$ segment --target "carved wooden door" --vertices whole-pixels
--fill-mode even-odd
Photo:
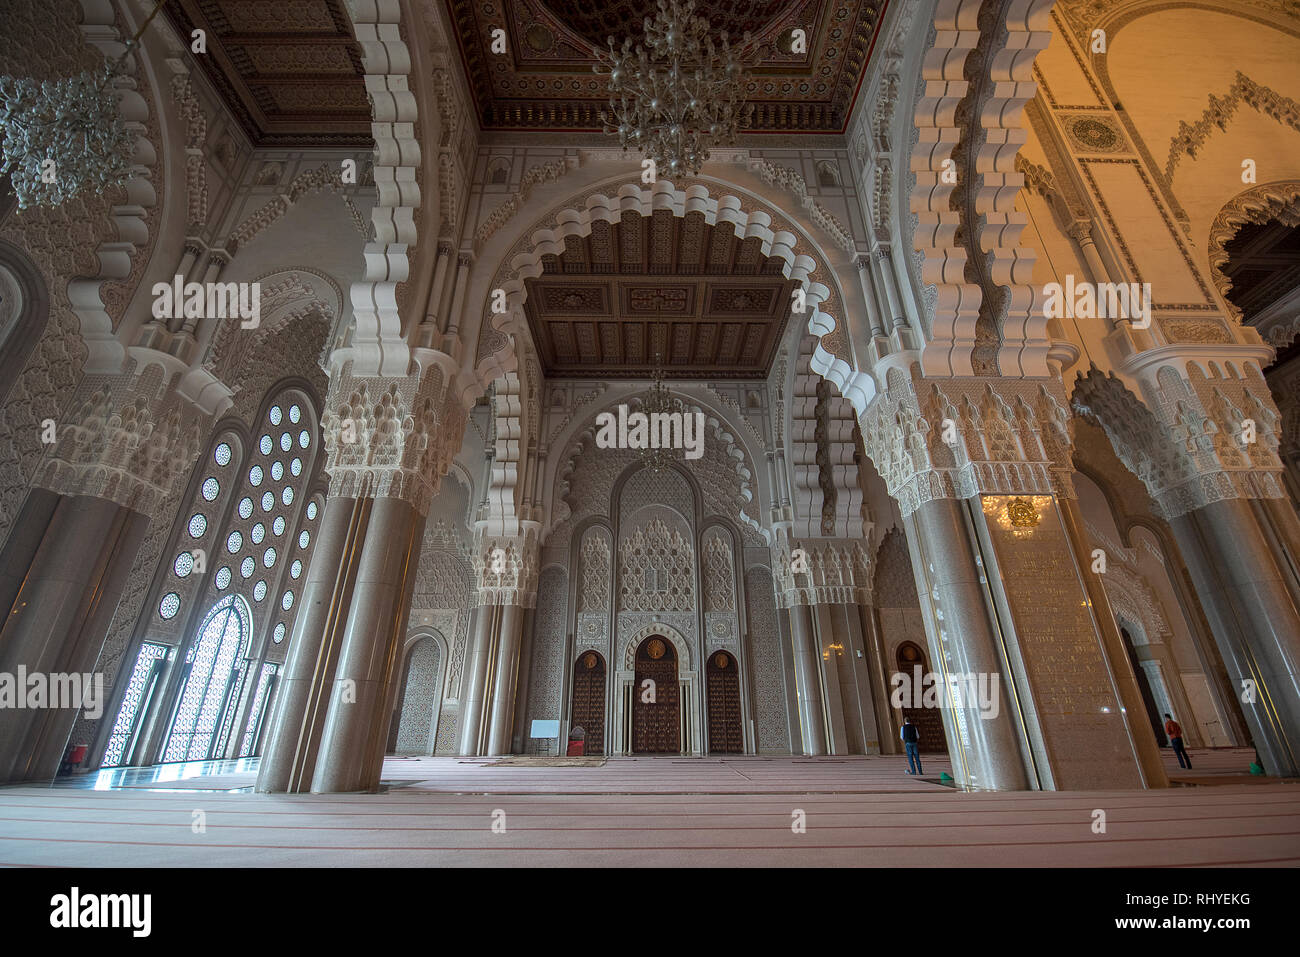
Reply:
[[[635,660],[635,684],[633,688],[633,708],[632,749],[634,753],[680,753],[680,714],[676,655],[673,645],[666,638],[651,636],[638,647]]]
[[[905,704],[902,710],[903,716],[917,726],[919,735],[918,750],[923,753],[946,754],[948,750],[941,712],[938,708],[915,707]],[[898,670],[907,676],[912,685],[916,685],[916,675],[920,674],[923,680],[928,671],[927,662],[923,651],[914,642],[904,642],[897,651]]]
[[[603,755],[603,738],[605,707],[606,666],[603,657],[595,651],[587,651],[580,655],[574,667],[573,698],[571,729],[583,728],[585,735],[584,755]]]
[[[708,705],[708,753],[743,753],[743,743],[738,670],[735,658],[725,651],[717,651],[709,656],[706,668],[706,689]]]

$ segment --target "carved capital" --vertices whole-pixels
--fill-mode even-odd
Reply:
[[[888,372],[886,389],[875,398],[859,422],[866,450],[905,516],[929,501],[948,498],[963,499],[979,494],[1047,494],[1074,498],[1068,406],[1061,380],[997,380],[986,378],[924,378],[914,365],[909,377],[897,369]]]
[[[475,547],[472,560],[476,587],[475,605],[516,605],[527,608],[535,607],[539,568],[539,552],[537,530],[530,527],[522,535],[500,536],[486,534],[480,529],[476,534]]]
[[[54,446],[39,467],[33,483],[62,495],[100,497],[148,515],[192,469],[207,422],[205,416],[170,392],[155,397],[136,389],[134,381],[125,383],[103,382],[74,404],[65,421],[56,428]]]
[[[466,421],[466,412],[445,380],[442,368],[436,365],[427,368],[419,379],[339,376],[334,379],[322,423],[327,459],[325,468],[330,476],[330,494],[353,497],[392,497],[407,501],[424,516],[460,445]]]
[[[1112,373],[1104,374],[1095,366],[1079,378],[1073,400],[1076,410],[1095,419],[1107,434],[1119,458],[1145,485],[1162,517],[1170,519],[1221,500],[1284,498],[1278,429],[1280,416],[1261,373],[1248,363],[1242,376],[1230,372],[1209,377],[1193,362],[1182,370],[1167,364],[1153,374],[1145,404]]]

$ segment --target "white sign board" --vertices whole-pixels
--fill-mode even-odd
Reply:
[[[558,719],[556,720],[535,720],[532,722],[530,735],[531,738],[557,738],[559,735],[559,727],[560,723]]]

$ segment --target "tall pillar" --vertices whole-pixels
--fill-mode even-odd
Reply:
[[[495,657],[497,632],[495,627],[500,605],[482,605],[477,608],[473,638],[462,684],[460,712],[460,754],[471,757],[481,753],[483,712],[489,674]]]
[[[1032,784],[1024,759],[1020,730],[1016,723],[1016,704],[1009,691],[1012,686],[990,615],[984,586],[986,578],[977,561],[967,529],[963,503],[952,499],[936,499],[921,506],[905,523],[919,594],[933,600],[935,636],[930,637],[930,659],[941,674],[990,675],[998,709],[992,717],[964,697],[957,708],[950,699],[941,711],[952,760],[954,777],[965,787],[993,790],[1024,790]]]
[[[1145,483],[1158,513],[1170,523],[1266,772],[1278,776],[1300,776],[1300,609],[1297,604],[1294,559],[1297,522],[1282,511],[1289,508],[1278,450],[1279,415],[1257,364],[1269,348],[1243,341],[1218,346],[1227,371],[1208,379],[1198,361],[1183,361],[1165,349],[1158,364],[1145,362],[1132,330],[1120,328],[1111,336],[1135,370],[1145,403],[1117,377],[1094,369],[1079,378],[1074,397],[1075,406],[1101,423],[1121,461]],[[1253,331],[1239,330],[1243,338],[1255,335]]]
[[[820,655],[816,644],[810,607],[806,605],[794,605],[789,608],[802,746],[805,755],[821,755],[827,753],[825,722],[820,675]]]
[[[0,630],[0,674],[38,676],[51,696],[64,684],[56,676],[76,674],[93,682],[94,668],[149,519],[113,501],[85,496],[61,496]],[[55,776],[82,701],[64,702],[65,707],[51,707],[58,702],[48,698],[42,705],[0,707],[0,782],[49,781]],[[22,696],[29,690],[25,682],[15,691]]]
[[[1275,558],[1247,502],[1237,498],[1211,503],[1171,519],[1171,525],[1200,596],[1260,756],[1269,775],[1300,776],[1300,616]]]
[[[1066,525],[1061,503],[1074,497],[1068,407],[1064,385],[1057,377],[1021,380],[925,376],[915,364],[870,405],[860,424],[865,445],[903,514],[932,661],[937,673],[936,696],[919,695],[923,706],[938,698],[957,782],[980,789],[1085,789],[1134,787],[1143,784],[1141,736],[1151,729],[1126,715],[1123,696]]]
[[[531,673],[531,662],[535,624],[535,608],[530,608],[525,611],[520,637],[520,656],[518,670],[514,725],[511,743],[512,753],[521,754],[525,752],[528,739],[528,730],[526,722],[529,692],[529,677]]]
[[[332,687],[358,560],[364,543],[372,499],[328,498],[322,513],[316,546],[303,583],[300,610],[294,625],[284,675],[279,684],[270,731],[259,767],[257,792],[308,791],[314,775],[317,751],[329,702],[327,693]]]
[[[378,786],[387,737],[398,652],[407,628],[425,519],[410,503],[398,498],[375,499],[359,564],[347,622],[312,785],[313,792],[372,790]]]
[[[522,609],[515,604],[502,607],[497,666],[492,691],[491,710],[487,754],[492,755],[508,754],[510,750],[518,677],[522,614]]]

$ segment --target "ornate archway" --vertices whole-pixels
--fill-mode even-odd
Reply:
[[[601,755],[605,754],[604,741],[606,667],[604,658],[595,650],[588,650],[579,656],[573,667],[572,705],[570,726],[571,734],[581,728],[584,735],[584,755]]]

